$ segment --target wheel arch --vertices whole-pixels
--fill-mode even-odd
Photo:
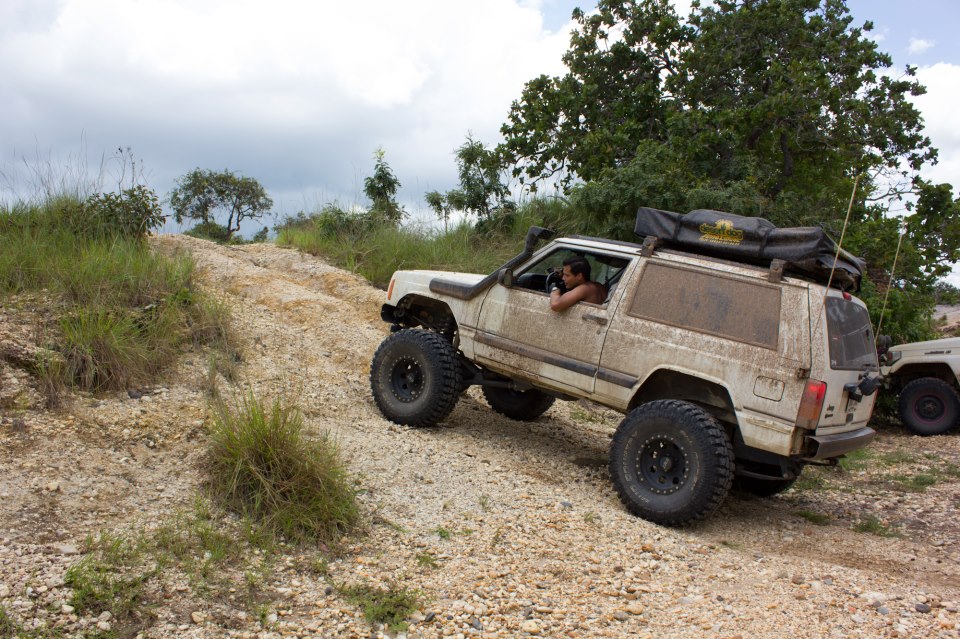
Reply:
[[[451,308],[446,302],[433,298],[417,294],[408,294],[398,301],[395,306],[384,304],[381,310],[381,316],[383,320],[394,324],[409,328],[421,327],[437,331],[444,334],[451,334],[457,330],[457,323],[456,318]]]
[[[628,406],[629,411],[647,402],[663,399],[670,399],[686,401],[700,406],[709,412],[723,424],[736,424],[737,420],[733,401],[730,393],[726,387],[720,383],[668,368],[661,368],[650,374],[643,382],[634,394]]]
[[[937,362],[933,363],[921,363],[907,364],[891,373],[891,377],[898,389],[902,389],[904,386],[912,381],[925,377],[930,377],[939,379],[949,384],[955,388],[959,388],[956,375],[948,364],[944,362]]]

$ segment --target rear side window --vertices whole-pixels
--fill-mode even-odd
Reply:
[[[870,319],[867,310],[854,302],[835,297],[828,297],[826,301],[826,309],[829,340],[829,352],[832,370],[878,370],[876,351]]]
[[[708,272],[656,263],[647,263],[628,312],[632,316],[775,350],[778,346],[781,299],[781,291],[778,287]]]

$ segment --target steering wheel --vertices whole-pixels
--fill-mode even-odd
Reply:
[[[555,284],[562,292],[565,292],[565,288],[562,277],[562,271],[557,271],[552,267],[547,270],[547,274],[545,282],[545,292],[550,293]]]

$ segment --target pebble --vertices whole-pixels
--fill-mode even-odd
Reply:
[[[931,612],[931,605],[924,603],[918,603],[914,606],[916,611],[922,613],[927,613]]]
[[[195,611],[191,613],[191,619],[194,624],[202,624],[206,619],[205,614],[199,611]]]
[[[535,620],[529,619],[524,621],[521,625],[521,629],[522,631],[532,635],[539,635],[541,632],[541,625]]]

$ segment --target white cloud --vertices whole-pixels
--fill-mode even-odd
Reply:
[[[939,161],[936,165],[923,170],[924,177],[938,183],[945,182],[954,186],[955,191],[960,190],[960,111],[956,107],[959,95],[957,89],[960,84],[960,65],[941,63],[918,68],[916,77],[927,89],[927,93],[913,99],[923,116],[927,135],[931,138],[932,143],[939,151]]]
[[[83,135],[92,152],[130,145],[156,170],[158,191],[166,192],[175,177],[197,166],[236,169],[261,180],[269,190],[310,189],[332,194],[356,188],[372,165],[372,151],[381,144],[402,182],[422,190],[450,188],[456,179],[452,153],[469,130],[488,145],[497,141],[511,101],[518,98],[525,82],[541,74],[560,74],[570,27],[547,31],[537,0],[490,0],[483,2],[356,0],[352,2],[279,0],[3,0],[0,17],[0,162],[37,146],[76,152],[75,141]]]
[[[925,39],[911,38],[908,45],[908,54],[920,54],[930,49],[936,45],[935,41]]]

